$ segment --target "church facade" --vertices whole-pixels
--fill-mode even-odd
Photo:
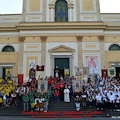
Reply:
[[[19,74],[24,74],[24,82],[29,79],[29,70],[36,67],[36,64],[40,66],[44,65],[44,71],[38,72],[36,73],[36,77],[43,77],[47,76],[54,75],[54,68],[61,68],[61,75],[65,74],[64,73],[63,69],[68,70],[68,74],[71,76],[75,75],[75,67],[78,66],[82,68],[85,67],[90,67],[91,69],[90,73],[96,73],[101,75],[101,69],[107,69],[111,67],[115,68],[117,75],[120,71],[120,14],[110,14],[100,13],[100,9],[99,0],[23,0],[23,10],[22,14],[10,14],[6,15],[2,14],[0,16],[0,77],[2,78],[16,76]]]

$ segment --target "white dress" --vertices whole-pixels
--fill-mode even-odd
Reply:
[[[64,89],[64,102],[70,102],[70,100],[69,93],[70,93],[69,89]]]

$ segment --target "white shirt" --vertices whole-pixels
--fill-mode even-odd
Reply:
[[[108,96],[110,103],[113,102],[114,104],[115,100],[115,96],[114,95],[110,95]]]
[[[3,99],[6,99],[6,95],[5,96],[4,94]]]

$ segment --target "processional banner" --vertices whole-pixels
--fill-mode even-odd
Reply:
[[[109,76],[116,76],[116,73],[115,68],[108,68],[109,74]]]
[[[76,80],[82,80],[82,70],[79,66],[75,66],[75,74]]]
[[[13,82],[13,85],[17,86],[18,84],[18,78],[12,78]]]
[[[102,77],[102,78],[106,78],[104,79],[108,78],[108,69],[101,69]]]
[[[38,91],[43,93],[46,92],[47,92],[48,85],[48,81],[46,80],[39,80],[38,83]]]
[[[83,67],[83,75],[88,76],[89,74],[89,67]]]
[[[73,91],[76,92],[80,92],[82,89],[82,85],[81,80],[72,80]]]

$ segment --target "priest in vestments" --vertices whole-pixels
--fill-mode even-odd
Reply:
[[[70,102],[70,96],[69,95],[70,91],[67,87],[67,85],[64,90],[64,102]]]

